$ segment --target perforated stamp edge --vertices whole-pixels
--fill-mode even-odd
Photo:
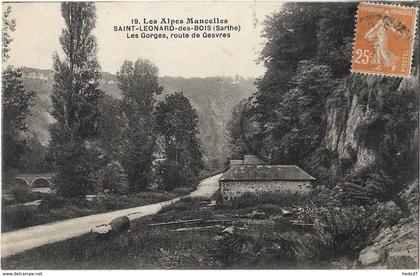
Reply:
[[[418,16],[417,18],[418,11],[418,7],[408,6],[397,4],[392,4],[380,2],[369,2],[361,1],[359,3],[355,17],[355,22],[353,42],[351,60],[351,67],[350,72],[354,74],[367,75],[384,76],[388,77],[405,78],[409,78],[413,76],[411,74],[412,70],[413,58],[415,50],[414,47],[414,43],[416,39],[417,35],[417,25]],[[411,54],[409,62],[409,70],[407,75],[403,74],[382,73],[379,71],[353,71],[353,59],[355,54],[356,40],[356,34],[357,30],[358,22],[359,11],[362,4],[393,7],[407,9],[415,9],[412,29],[413,31],[413,38],[411,42]]]

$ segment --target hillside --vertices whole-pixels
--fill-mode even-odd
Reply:
[[[202,78],[194,78],[188,79],[177,77],[163,77],[159,80],[165,89],[163,95],[181,91],[189,98],[193,106],[198,111],[199,121],[200,136],[206,164],[211,168],[219,168],[221,164],[225,161],[228,153],[226,129],[227,122],[229,121],[232,108],[243,98],[248,97],[255,92],[254,80],[238,77],[234,79],[224,77]],[[34,106],[31,109],[31,115],[28,119],[30,133],[35,135],[40,141],[44,145],[48,144],[49,136],[48,127],[54,120],[50,114],[51,104],[50,94],[53,82],[53,72],[49,70],[44,70],[22,67],[24,85],[27,90],[36,91],[36,96],[33,102]],[[115,75],[103,71],[101,85],[106,94],[110,95],[117,98],[121,98],[121,92],[117,85],[117,79]]]

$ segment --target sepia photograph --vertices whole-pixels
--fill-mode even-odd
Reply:
[[[20,271],[35,271],[106,270],[403,270],[402,276],[415,276],[419,267],[419,33],[418,12],[420,1],[395,2],[175,1],[14,2],[2,1],[1,172],[1,275],[21,276]]]

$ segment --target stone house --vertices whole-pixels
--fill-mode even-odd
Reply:
[[[246,193],[277,192],[308,194],[312,189],[311,181],[315,179],[296,165],[269,165],[256,157],[251,155],[245,155],[243,160],[231,160],[231,164],[230,169],[223,174],[219,181],[220,190],[223,200],[229,200],[240,196]]]

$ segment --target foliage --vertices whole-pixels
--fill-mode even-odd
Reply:
[[[62,196],[69,198],[76,196],[85,195],[90,192],[93,192],[95,188],[94,185],[96,181],[99,170],[103,165],[104,160],[100,158],[102,154],[100,149],[95,144],[84,141],[77,140],[72,137],[70,133],[59,133],[62,131],[56,124],[51,126],[51,135],[55,140],[51,147],[51,157],[54,162],[55,176],[53,181],[57,184],[57,193]]]
[[[105,158],[109,160],[118,161],[122,164],[123,158],[122,153],[123,153],[125,141],[124,133],[127,125],[127,120],[123,111],[122,104],[122,100],[105,95],[100,105],[100,116],[98,124],[99,136],[99,143],[100,147],[104,150]]]
[[[2,232],[25,227],[29,225],[33,225],[34,221],[36,220],[35,215],[37,212],[37,208],[33,206],[17,205],[13,206],[7,206],[2,208],[1,217],[2,226],[1,228]]]
[[[119,83],[118,85],[122,92],[122,106],[124,114],[127,119],[127,127],[124,134],[128,139],[124,146],[124,159],[122,164],[128,176],[129,187],[133,191],[137,191],[144,190],[151,181],[152,175],[152,167],[153,155],[156,145],[155,122],[153,115],[155,101],[155,97],[161,93],[163,89],[158,83],[158,68],[148,60],[139,59],[135,62],[125,61],[117,75]]]
[[[42,200],[40,205],[39,207],[44,210],[53,209],[64,207],[65,203],[66,202],[62,199],[53,194],[51,194]]]
[[[251,228],[244,231],[239,231],[233,234],[227,234],[223,236],[218,236],[216,243],[213,248],[209,248],[212,259],[221,264],[221,268],[277,269],[303,268],[307,267],[312,268],[322,260],[325,255],[324,250],[314,234],[289,230],[280,232],[277,225],[263,224],[265,225],[255,225]]]
[[[311,60],[330,67],[334,78],[348,73],[354,27],[354,18],[356,7],[354,3],[338,5],[334,4],[304,3],[285,3],[281,10],[268,17],[266,21],[263,36],[267,41],[261,53],[260,59],[267,69],[264,76],[256,81],[258,91],[255,95],[255,109],[258,114],[257,118],[263,131],[266,125],[276,121],[276,111],[285,93],[295,87],[291,80],[295,75],[299,62],[305,60]]]
[[[160,185],[163,189],[167,191],[175,188],[179,186],[184,186],[188,184],[192,184],[186,182],[186,178],[182,173],[182,167],[180,164],[173,160],[166,160],[158,164],[156,176],[160,178]]]
[[[318,10],[319,15],[317,24],[318,26],[317,34],[316,34],[318,43],[316,59],[321,63],[328,64],[332,69],[334,76],[338,77],[347,76],[350,70],[354,33],[355,15],[357,7],[356,3],[340,3],[340,5],[329,3],[321,4]]]
[[[171,193],[179,194],[180,195],[184,195],[188,194],[194,190],[194,188],[190,187],[178,187],[176,188],[172,190],[171,189]]]
[[[419,103],[418,92],[414,89],[403,90],[398,93],[390,93],[385,95],[382,110],[382,116],[385,122],[385,133],[380,144],[381,167],[399,182],[406,182],[418,176],[418,145],[413,138],[417,130],[418,133],[418,101]]]
[[[34,92],[29,93],[25,91],[22,79],[22,73],[21,69],[13,69],[9,67],[3,72],[2,81],[2,113],[3,117],[2,122],[2,130],[3,168],[7,170],[20,167],[20,159],[26,148],[26,141],[20,134],[28,130],[26,121],[25,121],[30,112],[31,101],[35,94]]]
[[[355,132],[355,137],[358,142],[368,148],[377,151],[379,156],[377,166],[386,171],[398,182],[406,182],[418,176],[417,175],[418,154],[416,148],[418,143],[413,143],[413,139],[418,127],[418,93],[413,89],[406,89],[399,91],[395,91],[391,90],[384,92],[380,99],[373,100],[369,99],[369,106],[374,114],[371,119],[359,126]],[[366,95],[375,92],[369,90],[369,93],[363,93]]]
[[[54,56],[54,83],[51,97],[53,105],[53,109],[52,114],[57,121],[59,127],[67,129],[76,138],[83,140],[96,137],[97,133],[97,123],[99,115],[99,104],[104,94],[99,88],[100,84],[100,69],[97,59],[97,46],[96,39],[92,33],[96,23],[95,5],[92,3],[71,3],[62,3],[61,8],[62,15],[64,19],[66,27],[62,32],[60,39],[61,45],[65,54],[65,59],[62,60],[56,53]]]
[[[191,185],[197,180],[200,172],[204,167],[204,163],[202,159],[202,154],[199,141],[198,118],[196,110],[192,107],[188,98],[181,93],[175,93],[170,95],[165,96],[165,99],[157,104],[155,113],[156,121],[156,128],[158,132],[163,138],[163,155],[165,159],[161,163],[158,169],[165,190],[170,190],[178,186]]]
[[[163,207],[153,218],[155,221],[160,222],[178,220],[182,220],[187,218],[192,219],[211,219],[214,214],[214,210],[207,208],[200,208],[204,205],[201,202],[207,198],[195,197],[189,197],[187,196],[182,198],[178,201],[171,205]]]
[[[46,195],[41,193],[36,193],[29,190],[29,189],[15,188],[11,190],[11,192],[17,204],[18,203],[24,203],[40,199],[41,199],[47,196]]]
[[[171,205],[163,207],[159,212],[159,214],[163,214],[169,212],[173,213],[176,212],[181,212],[191,210],[195,210],[200,207],[200,201],[204,200],[206,198],[194,197],[188,197],[188,196],[182,198],[176,202]]]
[[[62,59],[55,53],[54,57],[54,82],[51,97],[53,108],[52,114],[57,122],[51,128],[51,147],[53,167],[56,173],[56,182],[58,186],[58,190],[63,196],[70,197],[83,194],[92,189],[92,180],[95,169],[95,152],[91,152],[88,140],[96,138],[98,134],[99,105],[104,94],[100,87],[100,70],[97,60],[97,48],[96,39],[92,33],[96,23],[95,4],[86,2],[70,2],[61,4],[61,10],[65,25],[60,38],[60,42],[66,58]]]
[[[13,40],[10,35],[10,31],[11,32],[15,31],[16,22],[15,19],[9,19],[9,16],[11,12],[11,8],[12,7],[8,6],[4,9],[2,16],[2,62],[6,62],[9,57],[9,54],[10,50],[9,45]]]
[[[355,256],[369,243],[371,238],[373,238],[375,233],[376,223],[370,212],[363,207],[352,206],[345,208],[340,208],[336,207],[324,208],[319,211],[315,219],[315,224],[314,229],[322,245],[331,251],[330,252],[332,256],[337,255],[342,256],[344,255]]]
[[[273,162],[284,162],[294,164],[298,164],[303,157],[307,156],[318,148],[323,138],[325,128],[323,123],[326,115],[325,108],[326,99],[329,95],[334,85],[330,66],[318,65],[308,61],[303,61],[299,63],[296,74],[293,80],[294,88],[285,94],[277,112],[277,121],[272,130],[272,142],[275,146],[276,151]]]
[[[382,228],[391,227],[397,224],[403,216],[403,214],[400,208],[392,201],[389,201],[385,203],[378,203],[376,204],[372,207],[374,211],[373,216],[376,222],[377,222],[377,226],[378,228]]]
[[[242,159],[244,154],[247,154],[249,150],[247,146],[246,142],[244,138],[244,128],[242,124],[243,118],[247,115],[243,114],[249,112],[249,105],[246,99],[242,99],[233,109],[231,114],[231,118],[227,125],[227,129],[230,149],[230,157],[233,159]]]
[[[25,150],[22,154],[20,162],[22,171],[32,172],[47,172],[51,171],[51,165],[48,160],[48,147],[40,143],[38,137],[37,139],[34,135],[30,135],[30,136],[26,138],[26,145]]]
[[[101,170],[99,174],[99,182],[100,182],[103,189],[107,189],[116,191],[120,192],[124,192],[124,187],[120,187],[120,183],[122,170],[122,166],[118,162],[114,161],[109,163],[104,167]]]
[[[246,236],[242,235],[227,235],[222,237],[218,240],[215,248],[209,250],[212,257],[216,262],[220,262],[223,268],[227,268],[239,262],[242,257],[243,259],[243,252],[242,252],[244,248],[248,247],[248,240]]]

